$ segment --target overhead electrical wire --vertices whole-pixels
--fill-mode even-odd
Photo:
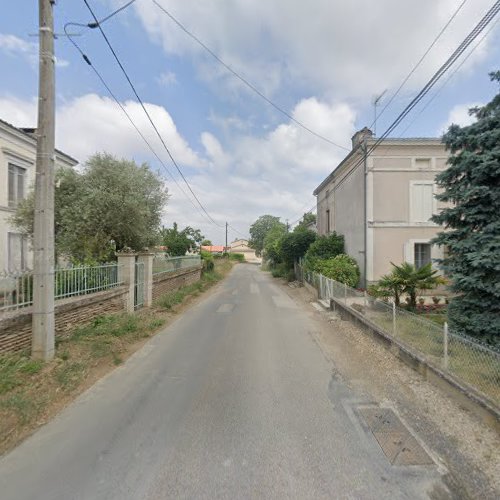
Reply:
[[[159,131],[150,114],[144,104],[135,87],[116,52],[101,26],[93,10],[87,0],[83,0],[87,8],[94,19],[94,23],[90,23],[87,27],[91,28],[90,24],[94,24],[99,30],[113,56],[120,68],[133,92],[140,104],[150,123],[176,169],[196,201],[211,222],[218,227],[225,227],[212,218],[193,190],[173,156]]]
[[[365,160],[388,136],[402,121],[436,84],[471,44],[485,29],[494,19],[500,11],[500,0],[497,0],[455,50],[434,74],[424,87],[418,93],[396,118],[381,136],[368,148],[363,152],[361,157],[353,166],[343,180],[350,176],[352,172],[354,172],[358,166],[362,164]]]
[[[76,49],[81,55],[85,62],[90,66],[109,94],[120,108],[136,131],[152,153],[160,163],[166,172],[179,189],[190,202],[193,206],[202,216],[206,217],[200,209],[187,194],[183,189],[162,159],[157,153],[133,120],[132,118],[123,105],[113,92],[107,83],[104,78],[93,64],[88,56],[83,51],[79,45],[73,40],[73,35],[68,33],[67,30],[68,26],[79,25],[79,23],[75,23],[69,22],[64,25],[64,31],[67,37]]]
[[[375,123],[382,115],[389,106],[394,100],[402,89],[424,60],[434,46],[463,7],[468,0],[463,0],[462,2],[455,11],[434,39],[425,52],[404,79],[397,89],[386,103],[370,126],[371,129]]]
[[[483,35],[479,40],[473,47],[469,52],[450,74],[435,93],[431,97],[425,104],[401,133],[400,137],[404,135],[406,132],[436,98],[440,94],[444,88],[460,69],[478,47],[484,41],[500,20],[500,18],[498,18]]]
[[[375,142],[365,154],[367,156],[395,129],[410,112],[436,84],[470,45],[484,30],[498,14],[500,10],[500,0],[497,0],[493,5],[473,29],[452,54],[445,62],[435,73],[428,82],[396,118],[386,130],[381,137],[376,140]],[[365,160],[362,157],[356,164],[354,168],[360,165]]]
[[[338,148],[349,151],[349,149],[343,146],[338,144],[324,136],[313,130],[303,123],[295,118],[288,112],[271,100],[254,85],[252,83],[242,76],[223,60],[200,39],[190,31],[166,9],[160,4],[156,0],[152,0],[155,5],[165,14],[184,32],[197,43],[228,71],[256,94],[264,100],[270,105],[289,119],[294,123],[311,134],[324,141]]]

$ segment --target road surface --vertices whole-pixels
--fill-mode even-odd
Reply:
[[[377,442],[362,422],[356,408],[378,402],[368,401],[344,384],[311,336],[308,306],[296,304],[270,276],[249,264],[237,266],[217,290],[152,339],[131,358],[85,393],[51,422],[0,461],[0,497],[4,500],[27,500],[208,498],[387,499],[450,498],[437,466],[395,466],[390,464]]]

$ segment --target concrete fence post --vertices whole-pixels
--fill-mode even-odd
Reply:
[[[144,252],[138,255],[138,262],[143,263],[144,265],[144,307],[151,307],[153,300],[153,265],[154,253]]]
[[[127,288],[127,293],[125,301],[125,310],[129,313],[134,313],[134,302],[135,280],[135,267],[136,253],[117,253],[118,261],[118,278]]]
[[[347,304],[347,285],[348,284],[344,283],[344,300],[346,306]]]
[[[444,369],[448,369],[448,324],[446,321],[443,326],[443,361]]]
[[[393,336],[396,336],[396,306],[395,302],[392,302],[392,324]]]

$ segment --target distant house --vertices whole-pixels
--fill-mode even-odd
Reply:
[[[358,261],[362,276],[361,283],[370,283],[391,270],[391,262],[398,264],[404,261],[420,266],[442,256],[442,248],[430,244],[430,240],[443,228],[430,221],[430,217],[443,206],[435,199],[436,188],[435,175],[445,169],[448,155],[440,138],[387,138],[367,156],[365,152],[376,140],[366,127],[352,137],[352,150],[323,182],[312,193],[317,197],[317,229],[321,236],[335,231],[345,237],[346,252]]]
[[[35,179],[36,147],[36,130],[18,128],[0,119],[0,271],[13,271],[24,270],[32,267],[33,258],[28,239],[9,223],[8,219],[13,215],[19,202],[26,196],[29,189],[34,183]],[[77,165],[78,161],[63,152],[56,150],[56,167],[64,167],[71,168]]]
[[[249,242],[245,239],[237,239],[230,244],[230,252],[235,253],[241,253],[245,256],[245,260],[249,262],[260,262],[260,259],[255,254],[255,250],[249,247]]]
[[[211,246],[201,246],[201,249],[205,251],[209,252],[213,254],[222,254],[226,252],[227,250],[225,246],[217,245],[213,245]]]

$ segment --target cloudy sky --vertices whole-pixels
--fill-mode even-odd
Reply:
[[[293,222],[316,203],[312,191],[346,154],[353,132],[373,122],[373,97],[387,90],[381,102],[381,110],[456,10],[463,0],[253,0],[156,0],[232,68],[289,115],[281,114],[218,63],[150,0],[137,0],[133,5],[102,25],[172,154],[199,199],[219,227],[208,221],[187,196],[188,192],[97,30],[69,29],[74,33],[84,32],[76,39],[171,173],[165,171],[89,67],[65,37],[56,39],[57,71],[57,147],[83,162],[97,150],[148,163],[164,177],[171,196],[163,222],[198,227],[215,243],[223,243],[225,220],[231,225],[229,240],[248,233],[248,227],[260,214],[269,213]],[[437,136],[451,123],[468,124],[468,107],[489,101],[496,90],[486,75],[500,63],[500,23],[493,26],[486,37],[478,39],[429,95],[392,134],[397,136]],[[20,127],[36,126],[37,64],[37,11],[34,0],[17,0],[4,9],[0,20],[0,117]],[[377,132],[382,132],[448,57],[490,7],[494,0],[468,0],[398,95],[378,119]],[[56,31],[61,33],[66,22],[89,23],[92,19],[83,1],[58,0],[55,10]],[[100,19],[126,0],[89,0]],[[323,140],[299,127],[289,116],[331,141]]]

